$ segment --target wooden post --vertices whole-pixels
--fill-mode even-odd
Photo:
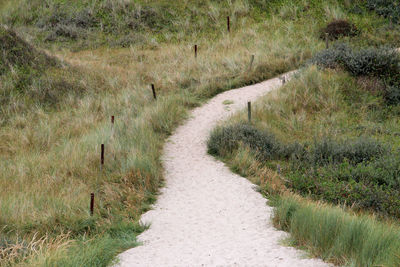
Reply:
[[[195,57],[197,60],[197,49],[198,51],[197,43],[194,47]]]
[[[255,56],[253,55],[251,55],[251,58],[249,67],[249,71],[251,71],[254,59]]]
[[[157,99],[155,88],[154,84],[151,84],[151,86],[154,100],[155,99]]]
[[[325,35],[326,49],[330,48],[329,47],[329,33],[325,33]]]
[[[104,169],[103,168],[104,162],[104,144],[101,144],[101,161],[100,170]]]
[[[227,16],[227,30],[229,34],[230,32],[230,18],[231,17]]]
[[[248,102],[248,121],[251,122],[251,102]]]
[[[90,204],[90,215],[93,216],[94,210],[94,193],[91,193]]]
[[[281,169],[279,164],[277,164],[277,172],[279,176],[281,173]]]
[[[111,138],[115,137],[114,136],[114,124],[115,118],[113,114],[111,117]]]

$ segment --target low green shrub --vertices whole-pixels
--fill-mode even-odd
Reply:
[[[258,157],[262,160],[272,159],[277,157],[281,149],[281,145],[272,134],[266,132],[262,132],[249,124],[243,123],[220,128],[217,128],[212,132],[208,142],[208,151],[210,154],[224,156],[236,150],[241,142],[253,149],[257,151]]]
[[[366,0],[366,5],[368,9],[373,10],[378,14],[385,17],[390,19],[391,21],[395,23],[399,23],[400,21],[400,5],[398,1],[394,0]]]
[[[388,104],[398,104],[400,100],[399,96],[400,86],[400,58],[398,50],[386,47],[374,48],[369,48],[357,50],[352,49],[348,45],[341,43],[319,53],[309,62],[324,68],[342,68],[354,76],[358,77],[362,77],[366,76],[379,78],[384,84],[384,91],[380,92],[384,97]]]
[[[273,160],[282,162],[286,167],[283,172],[286,177],[286,186],[304,196],[310,196],[316,199],[322,199],[335,204],[346,204],[356,209],[372,211],[384,216],[400,218],[400,201],[398,197],[400,190],[400,155],[396,152],[391,152],[391,148],[372,138],[361,137],[339,141],[328,138],[323,138],[311,144],[301,144],[296,142],[289,144],[285,144],[276,139],[271,133],[260,131],[252,125],[244,123],[217,128],[213,131],[208,142],[209,153],[220,156],[228,156],[237,150],[241,144],[249,147],[259,161],[263,163]]]
[[[361,137],[354,140],[347,140],[342,142],[338,142],[331,139],[325,138],[315,143],[312,150],[310,154],[310,161],[314,164],[322,165],[330,163],[333,164],[342,162],[345,160],[347,160],[353,164],[356,164],[361,162],[368,161],[375,157],[378,158],[384,154],[388,149],[373,139]]]

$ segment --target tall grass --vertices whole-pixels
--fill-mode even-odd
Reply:
[[[38,13],[20,13],[13,7],[12,19],[7,21],[27,36],[50,48],[60,61],[74,69],[69,76],[64,68],[48,71],[75,80],[74,84],[84,87],[85,93],[77,97],[73,95],[64,97],[54,108],[46,109],[41,104],[24,107],[24,112],[10,112],[7,121],[0,130],[0,229],[8,244],[0,247],[5,252],[0,261],[2,265],[39,265],[106,266],[119,251],[135,244],[135,236],[143,228],[135,226],[136,221],[155,199],[163,180],[160,156],[165,139],[186,116],[189,109],[200,104],[221,91],[260,81],[297,68],[325,45],[318,39],[319,29],[328,14],[323,7],[329,4],[314,3],[309,12],[299,11],[295,17],[273,12],[285,8],[292,12],[295,4],[289,0],[268,6],[267,13],[259,11],[263,1],[249,1],[236,1],[228,7],[234,13],[228,13],[224,3],[208,2],[201,6],[191,6],[192,1],[180,2],[140,2],[141,5],[161,12],[165,6],[171,10],[177,5],[184,10],[190,9],[194,17],[199,12],[201,17],[189,32],[168,28],[157,33],[156,28],[142,29],[143,42],[128,42],[129,48],[110,48],[112,40],[130,35],[122,32],[104,37],[100,23],[93,26],[94,39],[98,38],[104,46],[97,49],[75,52],[57,49],[63,40],[47,41],[43,39],[49,32],[40,29],[29,17]],[[195,23],[178,12],[175,28],[182,29]],[[99,46],[89,37],[65,42],[76,42],[78,48]],[[106,162],[102,173],[99,169],[100,146],[103,142],[106,149]],[[227,13],[235,16],[230,35],[225,32],[225,17]],[[93,218],[88,214],[90,192],[95,192],[95,212]],[[153,101],[150,87],[151,82],[156,85],[158,99]],[[35,80],[30,86],[37,91],[43,91],[42,83]],[[42,246],[33,249],[29,244],[45,237]],[[8,253],[9,249],[23,242],[23,249]],[[193,44],[198,44],[199,52],[197,60],[193,56]],[[110,115],[116,116],[115,130],[111,130]],[[249,63],[252,53],[255,57],[253,69],[249,72]],[[24,8],[44,4],[40,1],[33,1]],[[298,1],[301,6],[307,6],[306,1]],[[12,73],[7,73],[7,79],[12,80]],[[70,6],[72,10],[86,7]],[[50,12],[46,8],[36,12]],[[56,79],[50,74],[47,79]],[[49,1],[52,5],[59,1]],[[338,6],[334,0],[331,5]],[[88,43],[79,44],[81,40]],[[11,106],[17,102],[10,101]]]
[[[315,255],[323,258],[324,260],[333,262],[337,264],[349,266],[400,266],[400,239],[398,226],[386,224],[378,221],[372,217],[361,215],[357,215],[346,212],[341,208],[313,202],[305,201],[297,197],[289,196],[280,198],[275,204],[274,222],[277,227],[283,230],[290,232],[294,244],[299,246],[306,247]]]
[[[399,248],[398,224],[386,223],[382,216],[397,216],[397,204],[398,187],[394,185],[396,174],[392,175],[392,167],[398,159],[398,153],[394,151],[389,157],[391,161],[382,156],[382,150],[378,140],[391,143],[397,148],[398,137],[395,133],[400,126],[396,117],[396,107],[387,107],[382,96],[362,87],[365,80],[357,80],[340,71],[326,70],[322,71],[313,66],[305,69],[279,90],[269,94],[255,103],[252,114],[252,124],[248,129],[242,126],[247,114],[243,111],[233,116],[224,128],[217,129],[210,140],[212,151],[223,158],[234,171],[246,176],[260,186],[260,191],[276,201],[274,218],[276,225],[292,234],[294,245],[307,248],[315,255],[332,262],[354,266],[399,266]],[[375,140],[366,142],[354,143],[354,147],[349,143],[343,147],[321,140],[326,136],[340,140],[352,139],[365,134],[374,136]],[[348,210],[321,204],[313,204],[299,197],[293,197],[292,191],[315,200],[321,199],[336,203],[341,203],[360,212],[359,216]],[[345,155],[346,159],[342,164],[322,165],[337,158],[335,151],[348,151],[353,149],[360,150],[353,155],[364,162],[355,164],[351,155]],[[376,211],[379,219],[362,214],[360,206],[362,211]],[[297,150],[288,144],[300,142]],[[266,152],[276,156],[270,157],[259,157]],[[277,173],[277,164],[280,164],[280,174]],[[388,131],[373,130],[382,128]],[[316,154],[307,160],[311,153]],[[368,150],[374,153],[364,154]],[[288,148],[289,156],[285,157]],[[224,129],[229,129],[224,135]],[[386,186],[386,182],[392,185]]]

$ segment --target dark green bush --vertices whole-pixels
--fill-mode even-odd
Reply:
[[[342,63],[346,70],[350,72],[352,75],[357,76],[367,75],[381,78],[392,77],[397,76],[399,72],[400,68],[400,59],[397,51],[386,47],[381,48],[371,48],[363,49],[349,53],[345,54]]]
[[[386,47],[376,48],[370,48],[358,50],[354,50],[345,44],[337,44],[332,47],[319,53],[311,59],[310,63],[317,65],[324,68],[335,68],[340,67],[357,77],[375,77],[380,79],[384,85],[384,89],[381,93],[384,97],[388,104],[396,104],[400,103],[400,57],[398,52],[394,49]]]
[[[397,77],[399,75],[400,67],[400,58],[397,51],[388,47],[374,48],[369,48],[358,50],[351,49],[347,44],[339,43],[328,49],[321,52],[314,56],[310,63],[312,63],[325,68],[331,68],[340,66],[355,76],[373,76],[381,78]]]
[[[337,44],[336,44],[332,47],[328,49],[322,51],[316,54],[310,61],[310,63],[325,68],[336,68],[342,65],[345,60],[348,54],[351,54],[352,52],[351,48],[347,45],[343,43],[339,43]]]
[[[342,141],[336,141],[329,138],[323,138],[311,144],[301,144],[297,143],[285,144],[278,141],[272,134],[258,130],[250,124],[242,123],[216,129],[212,133],[208,143],[209,153],[221,156],[225,156],[235,151],[242,144],[248,146],[255,154],[258,161],[263,162],[270,160],[286,161],[284,173],[287,179],[287,186],[298,193],[306,196],[310,195],[317,199],[322,199],[337,204],[346,204],[355,208],[373,211],[385,216],[400,217],[400,153],[392,152],[390,147],[370,138],[361,137]]]
[[[400,21],[400,3],[396,0],[367,0],[366,3],[367,7],[371,10],[373,10],[378,14],[385,17],[390,19],[391,21],[395,23],[399,23]]]
[[[335,20],[331,22],[324,28],[322,29],[321,30],[320,38],[325,39],[326,32],[328,35],[329,39],[334,40],[344,36],[355,36],[360,33],[359,32],[355,25],[345,20]]]
[[[277,157],[281,148],[281,145],[271,133],[263,132],[248,124],[244,123],[238,124],[215,129],[210,136],[208,143],[208,151],[210,154],[222,156],[237,149],[240,143],[243,143],[248,146],[257,153],[258,157],[262,160],[272,159]]]
[[[322,165],[330,163],[338,163],[342,162],[346,159],[353,164],[371,160],[373,158],[378,158],[386,153],[387,149],[374,139],[363,138],[359,138],[354,140],[348,140],[341,142],[339,142],[326,138],[321,141],[315,143],[309,155],[310,161],[315,165]]]

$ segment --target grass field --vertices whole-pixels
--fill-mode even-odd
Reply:
[[[158,190],[163,181],[160,157],[165,139],[186,116],[188,111],[221,91],[257,82],[299,67],[325,46],[320,37],[320,28],[333,19],[350,18],[361,30],[361,34],[349,40],[356,45],[398,44],[397,31],[387,31],[386,19],[366,10],[361,14],[348,12],[352,6],[345,1],[273,1],[267,7],[262,0],[228,2],[208,1],[140,1],[135,4],[131,1],[85,1],[70,3],[63,1],[20,1],[19,9],[14,1],[1,1],[2,23],[11,27],[24,39],[56,57],[47,56],[11,34],[9,30],[2,29],[0,39],[11,43],[1,42],[1,94],[7,97],[1,108],[0,151],[0,262],[3,266],[107,266],[116,254],[136,244],[135,236],[145,228],[136,224],[138,218],[156,198]],[[89,215],[89,199],[92,192],[96,194],[94,216]],[[105,166],[100,173],[100,144],[105,144]],[[226,15],[231,16],[231,34],[226,33]],[[157,100],[152,99],[150,86],[153,82],[157,91]],[[255,55],[254,67],[249,71],[250,55]],[[194,43],[199,47],[197,60],[193,54]],[[115,115],[115,124],[113,130],[109,118]],[[16,61],[14,55],[19,59],[24,58],[33,60]],[[19,50],[12,49],[18,43]]]

